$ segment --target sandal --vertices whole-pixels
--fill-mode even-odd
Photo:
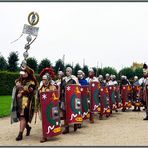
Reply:
[[[40,141],[42,143],[47,141],[47,138],[43,137],[42,137]]]
[[[31,127],[27,127],[26,130],[27,128],[26,136],[29,136],[30,135]]]

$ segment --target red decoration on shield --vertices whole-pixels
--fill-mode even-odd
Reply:
[[[90,108],[89,110],[90,106],[90,100],[89,96],[90,98],[89,91],[89,86],[81,86],[80,91],[81,89],[81,96],[82,110],[82,116],[83,120],[89,119],[90,117]]]
[[[61,125],[59,113],[59,106],[58,108],[59,98],[57,97],[58,95],[58,91],[51,91],[47,92],[43,92],[40,94],[41,110],[42,122],[42,126],[43,136],[46,137],[51,137],[56,136],[60,134],[61,134]]]
[[[75,84],[68,84],[65,89],[66,107],[66,119],[67,123],[72,124],[81,124],[83,119],[82,118],[82,113],[81,115],[82,110],[81,103],[81,95],[80,86]]]
[[[100,87],[99,83],[97,82],[90,82],[90,110],[93,114],[95,112],[100,113],[101,111],[101,109],[99,99],[99,92],[98,87]]]

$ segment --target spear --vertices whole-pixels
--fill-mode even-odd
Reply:
[[[98,74],[98,62],[97,60],[97,64],[96,73],[96,78]]]
[[[33,124],[36,124],[37,118],[37,111],[35,114],[35,123]]]

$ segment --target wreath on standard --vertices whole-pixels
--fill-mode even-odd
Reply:
[[[28,20],[29,24],[34,26],[35,25],[39,22],[39,17],[38,13],[34,12],[30,12],[28,16]],[[31,22],[30,18],[31,18],[32,15],[35,15],[37,18],[35,22]]]

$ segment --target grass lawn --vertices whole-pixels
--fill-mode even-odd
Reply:
[[[6,116],[10,115],[11,103],[11,99],[12,101],[11,96],[0,96],[0,118]]]

